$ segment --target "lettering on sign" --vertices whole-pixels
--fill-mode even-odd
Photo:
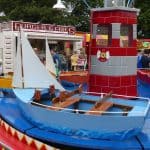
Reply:
[[[38,31],[36,30],[41,31],[51,32],[58,33],[63,33],[73,35],[75,34],[75,27],[69,26],[54,25],[52,24],[41,24],[26,22],[17,22],[13,21],[13,31],[19,31],[21,28],[24,29],[31,31]]]

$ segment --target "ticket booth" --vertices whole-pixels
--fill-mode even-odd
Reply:
[[[136,64],[137,66],[137,56],[136,58],[137,52],[136,48],[137,30],[137,16],[139,12],[138,9],[126,7],[125,0],[104,0],[104,8],[96,8],[91,10],[91,39],[90,56],[89,67],[90,65],[89,74],[89,91],[92,92],[104,92],[104,93],[112,91],[116,94],[126,95],[133,96],[137,96],[137,83],[136,79],[137,71]]]
[[[7,73],[13,72],[14,66],[15,57],[17,46],[17,40],[20,35],[20,29],[22,29],[25,33],[31,45],[34,49],[36,53],[42,61],[45,59],[46,55],[45,41],[47,40],[49,45],[49,49],[57,50],[57,52],[61,51],[65,51],[68,56],[73,51],[78,49],[82,47],[79,46],[81,45],[77,46],[80,41],[81,44],[83,40],[84,39],[80,36],[75,35],[76,30],[75,27],[71,26],[66,26],[51,24],[42,24],[29,22],[15,21],[10,21],[8,22],[4,22],[0,23],[0,62],[2,66],[2,72],[5,74],[9,74]]]

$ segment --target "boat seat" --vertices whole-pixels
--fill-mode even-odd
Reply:
[[[55,108],[55,110],[60,110],[60,108],[65,108],[79,101],[81,99],[78,97],[68,97],[70,98],[66,98],[66,100],[62,102],[58,102],[53,104],[54,107],[61,107],[59,108]]]
[[[82,91],[82,85],[83,84],[79,85],[79,87],[73,91],[72,92],[62,91],[61,91],[59,96],[52,99],[52,103],[55,103],[53,104],[57,103],[56,104],[64,101],[66,101],[66,99],[76,94],[80,94]]]
[[[93,107],[87,112],[84,114],[100,115],[101,115],[111,107],[113,106],[113,102],[106,101],[102,101],[104,102],[99,103],[98,107],[95,103],[94,107]],[[95,112],[94,113],[94,111],[95,111]]]

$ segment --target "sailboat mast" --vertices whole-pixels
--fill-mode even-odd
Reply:
[[[20,30],[20,47],[21,61],[21,68],[22,82],[22,88],[24,88],[24,76],[23,63],[23,57],[22,46],[22,42],[21,29]]]

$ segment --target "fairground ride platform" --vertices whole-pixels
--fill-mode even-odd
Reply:
[[[48,132],[44,130],[38,128],[32,124],[27,120],[23,117],[18,106],[17,101],[16,99],[10,98],[0,98],[0,117],[1,115],[0,123],[1,121],[0,128],[0,137],[0,141],[6,144],[6,145],[11,148],[15,148],[12,146],[16,145],[15,141],[13,141],[11,137],[13,134],[15,138],[16,137],[15,133],[14,133],[8,129],[8,125],[10,128],[14,128],[15,130],[20,132],[26,136],[31,137],[35,139],[37,139],[49,145],[52,145],[56,147],[64,149],[69,147],[76,149],[91,149],[89,150],[96,149],[98,150],[103,149],[120,150],[124,149],[129,150],[137,150],[150,149],[150,112],[149,112],[143,129],[141,133],[138,135],[130,139],[121,141],[101,140],[92,139],[69,136],[52,132]],[[146,85],[140,82],[138,84],[138,88],[139,96],[148,97],[150,98],[150,94],[149,89],[150,89],[150,85]],[[3,124],[4,120],[7,124],[5,127],[5,131],[7,127],[7,129],[8,135],[4,135],[7,133],[3,130]],[[31,142],[33,147],[30,149],[39,149]],[[39,150],[47,149],[47,147],[46,146],[42,146]],[[23,137],[21,141],[23,141],[25,145],[27,142]],[[56,149],[53,146],[52,149]],[[19,144],[17,148],[18,150],[19,146]],[[32,141],[31,138],[30,141]]]

